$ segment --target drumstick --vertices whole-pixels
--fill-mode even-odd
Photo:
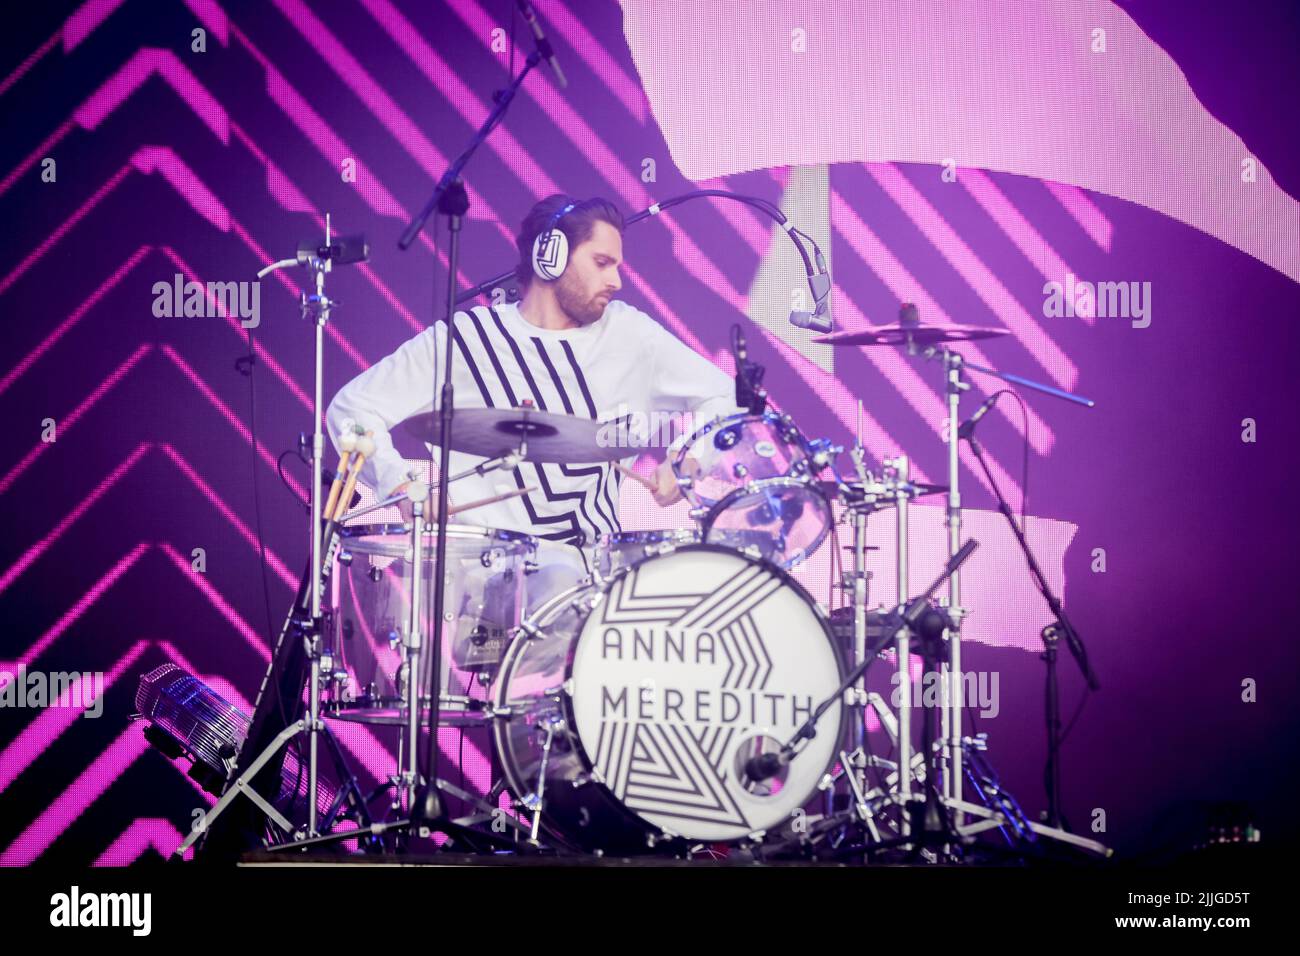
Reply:
[[[326,522],[332,518],[348,469],[348,464],[351,456],[356,447],[357,436],[353,430],[349,429],[344,431],[339,437],[338,445],[341,453],[338,467],[322,515]]]
[[[472,509],[485,506],[520,496],[537,490],[536,486],[528,486],[466,504],[449,507],[448,512],[449,517]]]
[[[656,491],[658,486],[653,480],[645,477],[625,466],[621,463],[616,461],[612,464],[617,470],[626,476],[635,480],[648,490],[652,492]]]
[[[352,469],[349,473],[340,497],[340,502],[350,502],[359,476],[366,459],[375,453],[375,445],[372,437],[368,433],[358,437],[356,443],[356,458]]]

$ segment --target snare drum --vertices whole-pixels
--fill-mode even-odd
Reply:
[[[352,679],[344,700],[332,702],[326,716],[363,723],[402,725],[406,720],[403,668],[407,650],[403,641],[409,624],[411,569],[409,525],[359,525],[342,529],[339,555],[332,577],[334,654]],[[533,567],[537,541],[523,533],[473,526],[449,525],[442,647],[440,719],[446,725],[470,725],[485,720],[488,701],[485,685],[492,678],[522,617],[525,604],[525,577]],[[436,530],[426,532],[421,579],[422,647],[419,686],[423,710],[432,702],[433,590]]]
[[[825,616],[798,583],[774,565],[729,549],[698,544],[679,547],[620,570],[608,581],[580,586],[556,598],[525,621],[503,662],[495,694],[494,740],[513,794],[539,813],[557,840],[588,851],[637,854],[664,843],[680,851],[696,843],[742,841],[789,825],[814,794],[843,740],[847,711],[837,699],[820,719],[815,736],[777,776],[757,784],[743,770],[750,757],[777,750],[842,681],[843,664]]]
[[[789,417],[767,412],[760,415],[740,414],[718,420],[695,432],[679,452],[672,466],[686,498],[698,509],[704,541],[723,544],[727,535],[739,532],[758,532],[769,536],[773,543],[769,558],[785,568],[794,567],[817,550],[833,526],[830,503],[816,482],[810,446]],[[695,473],[688,473],[688,457],[699,465]]]

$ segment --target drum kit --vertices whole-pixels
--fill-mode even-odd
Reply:
[[[336,801],[371,837],[356,844],[361,851],[404,852],[429,831],[410,820],[423,784],[461,800],[471,812],[437,827],[457,846],[493,852],[849,860],[961,860],[984,830],[996,830],[1018,851],[1045,836],[1103,856],[1103,845],[1026,817],[987,765],[984,734],[962,737],[958,699],[926,708],[921,749],[914,749],[907,664],[915,654],[956,684],[960,683],[958,567],[976,545],[961,539],[955,444],[964,435],[957,415],[963,364],[950,343],[1003,334],[1000,330],[920,325],[905,306],[900,325],[824,337],[831,344],[899,348],[942,362],[951,400],[949,485],[912,482],[905,454],[869,470],[860,434],[841,471],[842,448],[805,436],[789,415],[770,410],[754,365],[739,360],[738,414],[707,423],[683,442],[671,461],[694,526],[607,534],[595,542],[575,583],[558,591],[537,585],[556,550],[521,531],[446,523],[441,620],[427,596],[438,574],[436,527],[429,515],[430,486],[414,473],[406,490],[353,511],[344,511],[372,442],[358,429],[342,437],[338,475],[322,508],[319,586],[298,598],[306,624],[310,597],[320,601],[320,627],[308,646],[308,714],[286,727],[272,746],[340,720],[398,733],[388,821],[371,819],[364,800]],[[526,407],[459,409],[451,448],[485,459],[473,472],[514,469],[522,462],[613,462],[627,450],[600,439],[601,423]],[[417,758],[432,709],[435,725],[485,732],[497,778],[482,798],[442,779]],[[908,589],[908,506],[919,497],[946,495],[952,557],[940,578],[917,598]],[[840,586],[847,604],[828,613],[789,572],[827,544],[838,521],[852,530]],[[897,592],[887,606],[869,600],[868,520],[885,509],[894,512]],[[355,826],[321,827],[317,807],[330,804],[312,789],[328,778],[308,767],[307,826],[277,831],[272,851],[302,850],[356,839]],[[885,659],[903,675],[896,709],[866,687],[865,670]],[[431,446],[441,444],[440,418],[429,413],[403,426]],[[890,735],[892,761],[873,754],[867,734],[869,710]],[[210,817],[250,787],[259,765],[245,763]],[[374,524],[361,519],[406,499],[413,507],[410,521]],[[962,778],[971,784],[978,803],[963,799]],[[451,508],[449,518],[488,501]],[[947,600],[933,597],[946,581]]]
[[[315,334],[309,562],[249,717],[177,673],[156,674],[137,698],[156,738],[224,781],[218,800],[174,853],[178,858],[197,842],[207,857],[234,856],[256,838],[272,852],[290,853],[354,841],[359,852],[408,852],[439,833],[442,846],[486,852],[863,860],[965,860],[979,832],[998,830],[1017,853],[1047,838],[1096,854],[1107,848],[1059,827],[1055,647],[1062,638],[1095,688],[1078,636],[1042,576],[1019,526],[988,475],[1055,622],[1044,631],[1049,700],[1049,806],[1046,822],[1029,821],[983,757],[984,735],[963,736],[959,694],[924,708],[920,749],[913,748],[910,666],[913,656],[960,688],[962,607],[958,568],[977,545],[963,538],[957,449],[963,440],[984,464],[972,429],[1001,393],[995,393],[963,424],[958,412],[969,368],[1086,406],[1089,400],[966,361],[954,345],[1007,334],[1003,329],[921,323],[914,305],[903,306],[897,324],[831,333],[830,274],[818,245],[767,199],[708,188],[664,199],[623,220],[628,227],[690,200],[739,201],[775,222],[800,253],[814,307],[789,319],[834,347],[897,349],[940,365],[947,406],[947,484],[913,482],[905,454],[868,469],[861,428],[842,470],[843,448],[806,436],[789,415],[769,409],[761,365],[748,361],[739,327],[733,329],[738,414],[704,424],[673,451],[671,468],[691,510],[692,527],[610,534],[592,543],[566,580],[563,549],[518,531],[452,522],[452,517],[530,489],[451,507],[447,489],[470,473],[513,472],[523,462],[615,462],[630,457],[625,447],[602,440],[603,424],[533,408],[462,408],[452,394],[454,348],[445,348],[437,412],[404,424],[435,453],[436,493],[417,471],[397,495],[348,511],[373,440],[355,427],[334,438],[342,456],[327,498],[323,492],[323,331],[336,304],[324,292],[331,266],[366,261],[370,248],[362,237],[326,237],[261,270],[305,266],[315,280],[300,305]],[[462,225],[470,203],[462,175],[475,152],[504,117],[527,73],[553,56],[534,22],[536,45],[397,243],[407,250],[435,212],[448,220],[447,275],[457,276]],[[395,764],[381,791],[390,803],[376,820],[329,727],[345,723],[396,735]],[[945,497],[948,562],[937,580],[915,591],[909,580],[908,506],[923,495]],[[496,778],[482,797],[439,777],[438,742],[443,725],[486,736]],[[850,561],[838,583],[848,603],[828,613],[789,572],[826,546],[840,566],[838,523],[851,527]],[[868,520],[886,509],[894,513],[897,592],[874,606],[869,595]],[[892,655],[900,692],[896,709],[867,689],[866,669]],[[513,270],[458,295],[451,280],[441,321],[451,324],[459,303],[509,283]],[[873,711],[893,742],[887,759],[869,747],[867,711]],[[306,824],[294,826],[275,802],[288,789]],[[482,458],[470,472],[451,474],[452,450]],[[406,521],[374,524],[363,519],[399,503]],[[444,793],[471,810],[451,819]],[[320,767],[321,739],[336,766]],[[979,802],[962,799],[966,780]]]

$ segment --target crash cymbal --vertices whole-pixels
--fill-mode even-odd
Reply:
[[[954,325],[940,326],[919,324],[911,325],[896,323],[853,331],[836,332],[815,338],[814,342],[839,346],[859,346],[878,345],[891,346],[906,345],[910,341],[918,345],[932,345],[946,342],[967,341],[1004,336],[1010,333],[1008,329]]]
[[[604,425],[599,421],[527,408],[490,408],[471,407],[457,409],[455,413],[452,447],[454,451],[490,458],[506,454],[526,440],[526,456],[529,461],[588,463],[612,460],[629,455],[628,451],[616,441],[602,443],[597,439]],[[436,411],[415,416],[402,423],[406,431],[423,441],[436,446],[440,444],[440,414]]]

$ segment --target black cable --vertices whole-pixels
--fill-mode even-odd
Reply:
[[[252,468],[252,485],[256,526],[260,561],[260,576],[263,595],[268,639],[270,646],[274,647],[274,627],[267,580],[267,565],[260,501],[256,429],[255,376],[256,359],[253,326],[246,328],[248,343],[248,347],[249,415],[250,457]]]
[[[1083,693],[1074,713],[1058,741],[1058,752],[1060,746],[1064,743],[1070,732],[1080,717],[1086,703],[1092,693],[1091,689],[1085,685]]]
[[[304,460],[299,449],[295,448],[284,451],[277,459],[276,468],[281,481],[285,488],[294,498],[298,503],[310,511],[310,503],[299,496],[292,486],[289,482],[283,470],[283,465],[284,459],[290,455],[294,455],[305,464],[311,464]]]
[[[1019,405],[1022,413],[1023,433],[1022,484],[1021,531],[1025,532],[1027,527],[1026,523],[1029,477],[1030,452],[1029,421],[1027,406],[1022,397],[1012,389],[1004,389],[996,393],[995,397],[1006,394],[1015,399]]]
[[[514,75],[515,43],[516,18],[518,12],[517,3],[512,0],[505,0],[510,10],[510,38],[509,59],[507,73],[507,83],[513,81]]]
[[[806,276],[810,283],[813,277],[819,274],[803,243],[796,237],[801,237],[817,250],[817,244],[809,236],[790,225],[787,217],[778,207],[766,199],[715,189],[702,189],[673,197],[654,204],[649,208],[626,217],[624,221],[625,227],[652,217],[677,205],[699,198],[722,198],[742,203],[759,210],[780,224],[795,246],[804,264]],[[497,282],[508,281],[511,273],[506,273],[458,294],[457,302],[464,302],[482,295]]]

